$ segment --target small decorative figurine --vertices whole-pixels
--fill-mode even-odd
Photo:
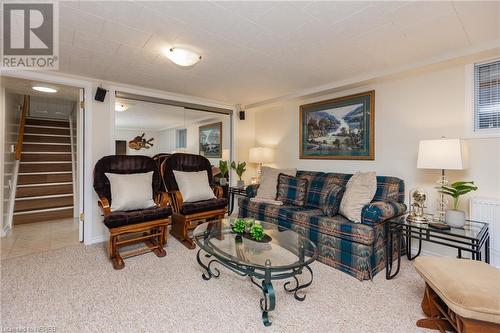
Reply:
[[[410,213],[407,217],[408,222],[421,223],[427,223],[429,219],[425,216],[424,211],[427,196],[425,191],[419,188],[414,190],[410,192],[410,209],[411,209]]]
[[[144,132],[141,136],[137,136],[132,140],[128,142],[128,146],[132,149],[139,150],[143,148],[148,149],[152,147],[154,143],[150,143],[155,139],[153,138],[149,138],[151,139],[147,140],[144,138],[145,134]]]

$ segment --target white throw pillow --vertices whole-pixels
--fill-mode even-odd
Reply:
[[[193,202],[212,199],[216,198],[212,189],[209,184],[207,171],[206,170],[195,172],[188,172],[178,171],[174,170],[173,173],[184,202]]]
[[[349,180],[346,185],[346,188],[340,206],[340,214],[341,214],[348,219],[356,223],[361,223],[361,213],[364,206],[370,203],[375,195],[377,187],[376,172],[356,172]]]
[[[125,174],[105,173],[106,177],[109,179],[111,192],[111,211],[125,211],[142,209],[151,207],[156,205],[153,199],[152,181],[153,171],[145,173]]]
[[[277,192],[278,178],[280,173],[282,173],[294,177],[296,176],[297,169],[278,169],[269,167],[261,166],[261,173],[260,184],[255,198],[272,200],[276,200]]]

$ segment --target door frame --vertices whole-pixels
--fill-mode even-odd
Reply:
[[[83,184],[92,184],[93,164],[92,145],[84,142],[92,137],[92,102],[93,84],[91,81],[53,74],[37,71],[7,71],[2,73],[2,76],[6,76],[16,78],[64,85],[82,89],[84,92],[83,97],[85,102],[84,109],[85,116],[81,111],[79,116],[82,116],[83,120],[79,126],[83,126],[83,131],[81,137],[77,138],[79,141],[78,145],[83,148],[82,153],[83,158],[77,163],[83,167],[79,171],[82,177],[79,175]],[[92,244],[92,239],[93,213],[91,204],[92,200],[92,190],[90,186],[83,186],[78,188],[79,203],[84,204],[78,208],[84,215],[84,221],[79,222],[79,238],[83,237],[82,241],[86,244]]]

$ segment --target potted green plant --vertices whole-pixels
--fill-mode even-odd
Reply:
[[[242,176],[243,174],[246,170],[246,162],[238,162],[238,164],[237,164],[233,161],[231,164],[231,168],[235,171],[238,176],[239,180],[237,182],[237,187],[242,188],[244,187],[244,181],[242,180]]]
[[[444,185],[438,188],[438,192],[451,196],[453,199],[453,209],[448,209],[446,212],[445,219],[446,223],[452,227],[460,228],[465,225],[465,212],[459,209],[460,201],[460,197],[472,191],[475,191],[479,188],[473,184],[475,183],[471,181],[459,181],[449,185]]]
[[[221,185],[223,186],[227,184],[227,180],[229,168],[228,165],[228,161],[222,160],[220,160],[219,163],[219,168],[221,173],[220,184]]]

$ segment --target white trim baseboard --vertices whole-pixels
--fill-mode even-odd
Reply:
[[[102,235],[94,237],[93,237],[90,242],[87,243],[87,242],[84,244],[88,245],[100,243],[105,242],[109,240],[109,236],[107,235]]]

